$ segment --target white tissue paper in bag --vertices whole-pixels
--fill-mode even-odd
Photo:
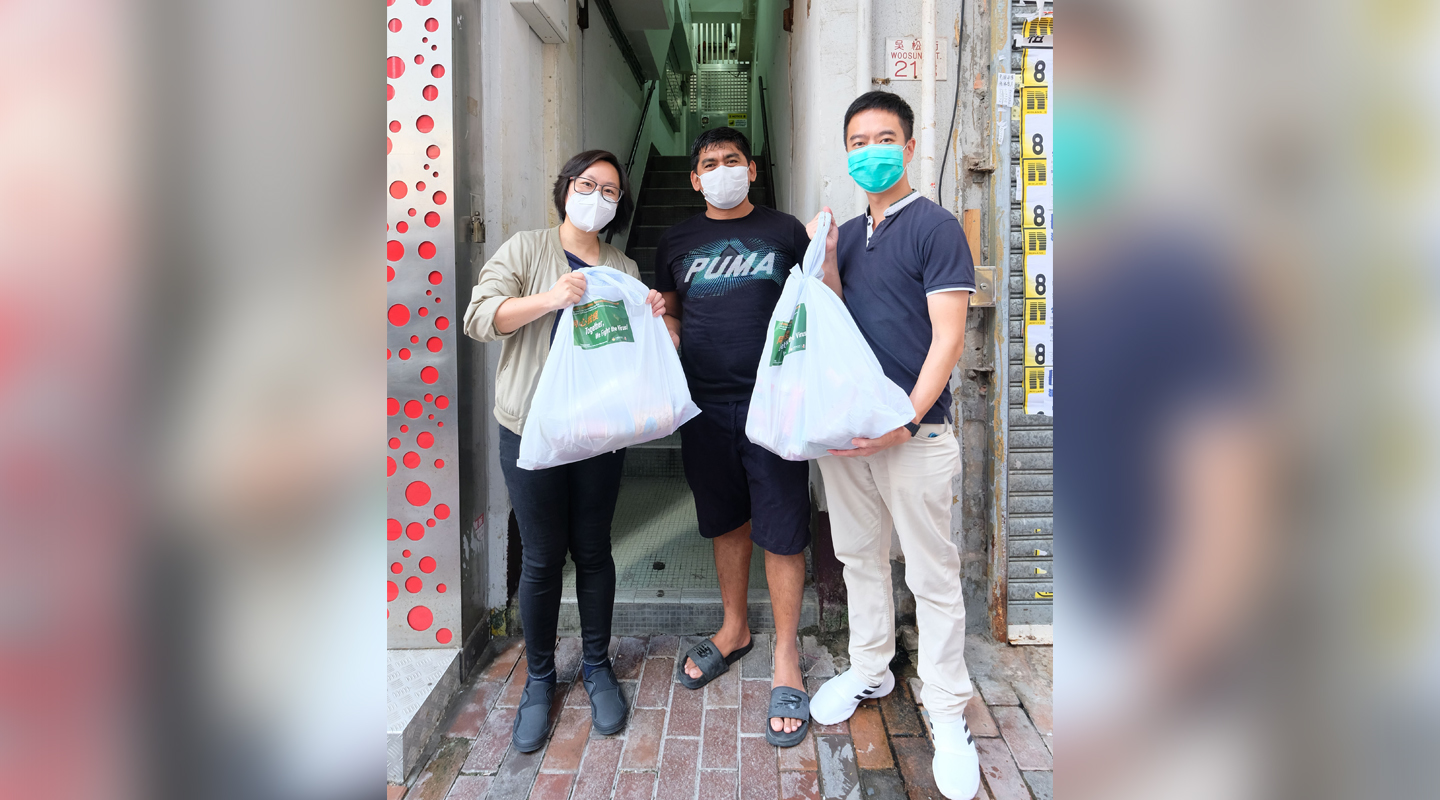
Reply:
[[[586,291],[576,304],[562,312],[548,357],[540,376],[522,435],[517,466],[533,470],[563,465],[669,435],[700,412],[691,399],[683,369],[663,319],[654,316],[646,299],[648,288],[640,281],[610,267],[593,267],[579,270],[586,278]]]
[[[815,234],[800,265],[794,266],[772,314],[766,348],[761,356],[746,425],[748,439],[790,461],[808,460],[826,455],[828,449],[853,449],[852,438],[876,438],[913,420],[915,412],[907,394],[886,376],[843,301],[822,281],[825,240],[831,221],[830,215],[822,212]]]

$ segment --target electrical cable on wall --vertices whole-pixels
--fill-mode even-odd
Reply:
[[[960,13],[960,28],[957,40],[957,49],[955,81],[956,90],[952,112],[952,119],[946,141],[939,172],[937,176],[937,193],[936,202],[939,203],[942,196],[943,183],[945,168],[951,141],[953,139],[958,111],[960,88],[960,78],[962,66],[960,56],[963,52],[964,19],[965,7],[964,0],[961,0]],[[957,149],[957,159],[960,157]]]

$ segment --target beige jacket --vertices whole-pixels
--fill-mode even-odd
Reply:
[[[482,342],[503,341],[495,385],[495,417],[500,424],[521,435],[537,383],[548,354],[556,314],[547,314],[511,333],[500,333],[495,327],[496,311],[506,299],[529,296],[548,291],[570,268],[561,243],[558,227],[517,233],[504,243],[482,269],[464,317],[464,332]],[[639,279],[637,264],[616,248],[600,242],[600,263]]]

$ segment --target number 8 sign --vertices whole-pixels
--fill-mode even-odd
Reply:
[[[1051,77],[1053,70],[1053,48],[1026,48],[1025,55],[1025,67],[1023,73],[1023,86],[1051,86]]]

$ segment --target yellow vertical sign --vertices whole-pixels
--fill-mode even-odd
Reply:
[[[1025,48],[1018,112],[1021,118],[1019,184],[1022,188],[1021,244],[1024,261],[1024,300],[1022,305],[1024,345],[1025,414],[1053,415],[1054,313],[1053,267],[1054,263],[1053,192],[1053,117],[1051,113],[1054,68],[1053,17],[1041,16],[1026,23],[1024,31],[1028,41]]]

